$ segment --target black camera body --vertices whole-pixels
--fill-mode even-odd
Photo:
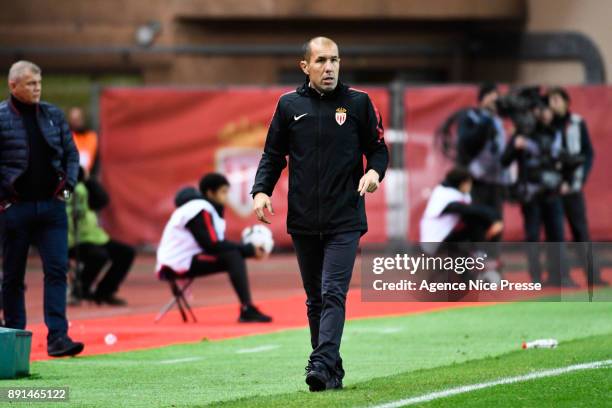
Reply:
[[[540,94],[539,87],[526,87],[499,97],[496,101],[497,110],[499,115],[510,119],[516,129],[517,133],[527,135],[535,131],[537,124],[537,119],[533,113],[533,109],[539,106],[543,106],[544,102]]]
[[[527,146],[523,151],[518,163],[519,165],[519,177],[514,194],[517,201],[526,202],[530,201],[535,195],[550,195],[559,194],[561,185],[566,178],[564,162],[562,157],[570,158],[559,146],[555,147],[555,132],[539,125],[532,133],[527,136]]]

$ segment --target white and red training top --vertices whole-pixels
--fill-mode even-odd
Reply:
[[[179,207],[174,211],[164,229],[161,240],[157,250],[157,257],[156,272],[159,273],[160,269],[164,266],[168,267],[177,273],[184,273],[189,270],[193,256],[205,252],[201,245],[197,242],[193,234],[186,226],[188,222],[201,212],[209,235],[214,237],[219,241],[223,241],[225,236],[226,222],[218,213],[211,203],[203,199],[191,200]]]

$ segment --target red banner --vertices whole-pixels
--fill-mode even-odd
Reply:
[[[197,186],[199,178],[206,172],[215,171],[225,174],[231,182],[230,203],[226,212],[228,227],[228,238],[237,240],[243,228],[257,222],[251,211],[252,200],[249,194],[266,136],[267,128],[280,95],[289,90],[282,88],[245,88],[217,90],[183,90],[163,88],[114,88],[103,91],[101,99],[101,142],[102,178],[111,198],[111,203],[104,213],[105,226],[113,237],[129,243],[156,245],[160,238],[162,230],[173,208],[174,193],[180,188],[187,185]],[[286,169],[274,192],[273,203],[276,215],[272,217],[272,228],[277,245],[290,245],[290,239],[286,232],[286,219],[288,178]],[[374,194],[368,195],[367,204],[370,230],[362,242],[386,242],[385,214],[386,210],[384,189]],[[389,115],[389,99],[385,88],[366,89],[385,120]]]
[[[476,102],[476,88],[472,86],[441,86],[437,87],[411,88],[406,90],[405,95],[407,142],[405,146],[405,152],[408,175],[408,198],[410,217],[408,239],[415,241],[419,238],[418,224],[432,188],[440,182],[451,163],[433,146],[433,136],[436,129],[452,112],[464,107],[473,106]],[[595,153],[595,157],[593,169],[585,188],[586,201],[593,240],[610,240],[612,236],[612,213],[609,208],[612,198],[612,191],[609,178],[612,173],[612,161],[607,159],[607,153],[612,151],[610,111],[612,113],[612,86],[576,86],[568,88],[571,98],[571,109],[585,119],[589,130]],[[506,205],[504,212],[506,230],[504,236],[506,240],[524,240],[523,224],[518,205]],[[567,240],[571,239],[571,235],[566,234]]]

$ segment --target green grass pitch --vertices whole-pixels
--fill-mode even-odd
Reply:
[[[48,406],[127,407],[191,407],[208,405],[271,407],[304,406],[327,407],[353,406],[366,407],[466,385],[581,363],[612,359],[612,303],[569,303],[521,303],[480,306],[398,317],[364,319],[347,322],[342,349],[347,374],[344,390],[309,394],[304,383],[303,372],[309,350],[309,336],[304,329],[211,342],[207,341],[132,352],[33,363],[30,378],[0,382],[0,386],[69,386],[70,404],[53,403]],[[552,377],[493,387],[430,401],[421,406],[473,406],[482,407],[531,406],[604,407],[612,401],[612,367],[573,372]],[[561,342],[557,349],[519,350],[523,339],[556,338]],[[42,408],[42,402],[31,405]]]

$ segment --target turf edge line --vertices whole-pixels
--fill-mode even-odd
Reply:
[[[511,377],[502,378],[498,380],[462,386],[440,391],[430,393],[415,397],[408,398],[373,406],[371,408],[396,408],[430,401],[469,392],[500,385],[512,384],[542,378],[556,376],[575,371],[602,368],[612,366],[612,359],[605,360],[567,366],[548,370],[538,371],[528,374]]]
[[[158,361],[158,364],[173,364],[187,362],[191,362],[198,361],[203,359],[203,357],[185,357],[187,358],[182,358],[170,359]]]
[[[268,345],[263,345],[255,347],[239,349],[235,351],[236,354],[255,353],[263,352],[272,350],[278,348],[279,346],[275,344],[272,344]]]

